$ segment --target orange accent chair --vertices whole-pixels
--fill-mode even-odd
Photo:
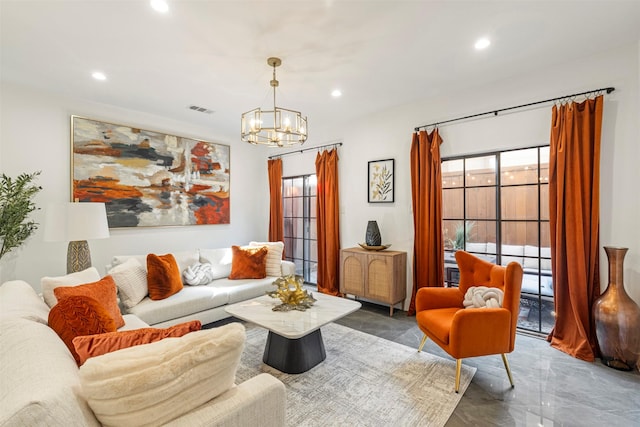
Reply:
[[[461,364],[463,358],[497,354],[501,354],[510,383],[514,385],[506,354],[514,351],[516,327],[518,315],[523,271],[521,265],[515,262],[509,263],[506,267],[493,264],[464,251],[459,250],[455,254],[460,273],[459,288],[425,287],[419,289],[416,296],[416,319],[418,326],[424,334],[418,350],[420,352],[425,344],[427,337],[431,339],[456,360],[455,392],[459,391]],[[464,308],[463,301],[467,289],[473,286],[483,286],[500,288],[504,293],[502,308]]]

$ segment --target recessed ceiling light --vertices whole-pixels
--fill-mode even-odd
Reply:
[[[491,43],[489,39],[487,38],[481,38],[477,40],[474,46],[475,46],[475,49],[480,50],[487,48]]]
[[[342,96],[342,94],[341,90],[337,89],[336,89],[332,91],[331,94],[332,97],[337,98]]]
[[[158,12],[163,13],[164,13],[168,12],[169,8],[168,3],[164,0],[150,0],[150,4],[152,8]]]
[[[103,81],[106,80],[106,76],[104,73],[97,71],[92,73],[92,77],[97,80]]]

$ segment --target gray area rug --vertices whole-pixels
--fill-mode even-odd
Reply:
[[[454,392],[455,362],[402,345],[336,324],[331,323],[322,328],[327,359],[303,374],[285,374],[261,362],[267,335],[267,330],[247,323],[247,340],[235,381],[240,383],[262,372],[270,373],[285,384],[287,391],[287,422],[289,426],[444,426],[470,383],[476,369],[463,365],[459,395]]]

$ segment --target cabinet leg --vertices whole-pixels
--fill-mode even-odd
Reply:
[[[394,307],[392,304],[390,307],[390,317],[393,317],[393,313]]]

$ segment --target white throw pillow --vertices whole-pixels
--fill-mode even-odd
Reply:
[[[113,278],[118,290],[121,303],[127,308],[132,308],[145,298],[148,294],[147,275],[147,271],[140,263],[136,257],[132,257],[123,263],[116,266],[109,270],[108,274]]]
[[[502,290],[494,287],[478,286],[469,287],[464,297],[463,304],[466,308],[482,308],[486,307],[493,308],[498,308],[502,307],[504,294]]]
[[[195,286],[200,285],[205,285],[213,281],[213,271],[210,263],[197,263],[193,265],[186,268],[182,273],[183,283],[187,285]]]
[[[212,278],[217,279],[226,278],[230,275],[232,266],[232,248],[220,248],[218,249],[200,249],[200,263],[207,263],[211,264]]]
[[[105,425],[129,426],[146,425],[160,425],[191,411],[234,386],[235,375],[245,341],[245,327],[239,323],[231,323],[221,327],[193,332],[178,338],[167,338],[154,343],[127,348],[88,359],[81,367],[79,372],[83,395],[99,421]]]
[[[88,269],[81,271],[68,274],[64,276],[52,277],[42,277],[41,282],[42,292],[44,300],[50,308],[57,304],[57,299],[54,293],[54,289],[61,286],[75,286],[95,282],[101,279],[99,272],[95,267],[89,267]]]
[[[284,251],[284,242],[250,242],[249,246],[266,246],[268,249],[266,264],[266,272],[267,276],[276,277],[282,276],[281,264],[283,251]]]

